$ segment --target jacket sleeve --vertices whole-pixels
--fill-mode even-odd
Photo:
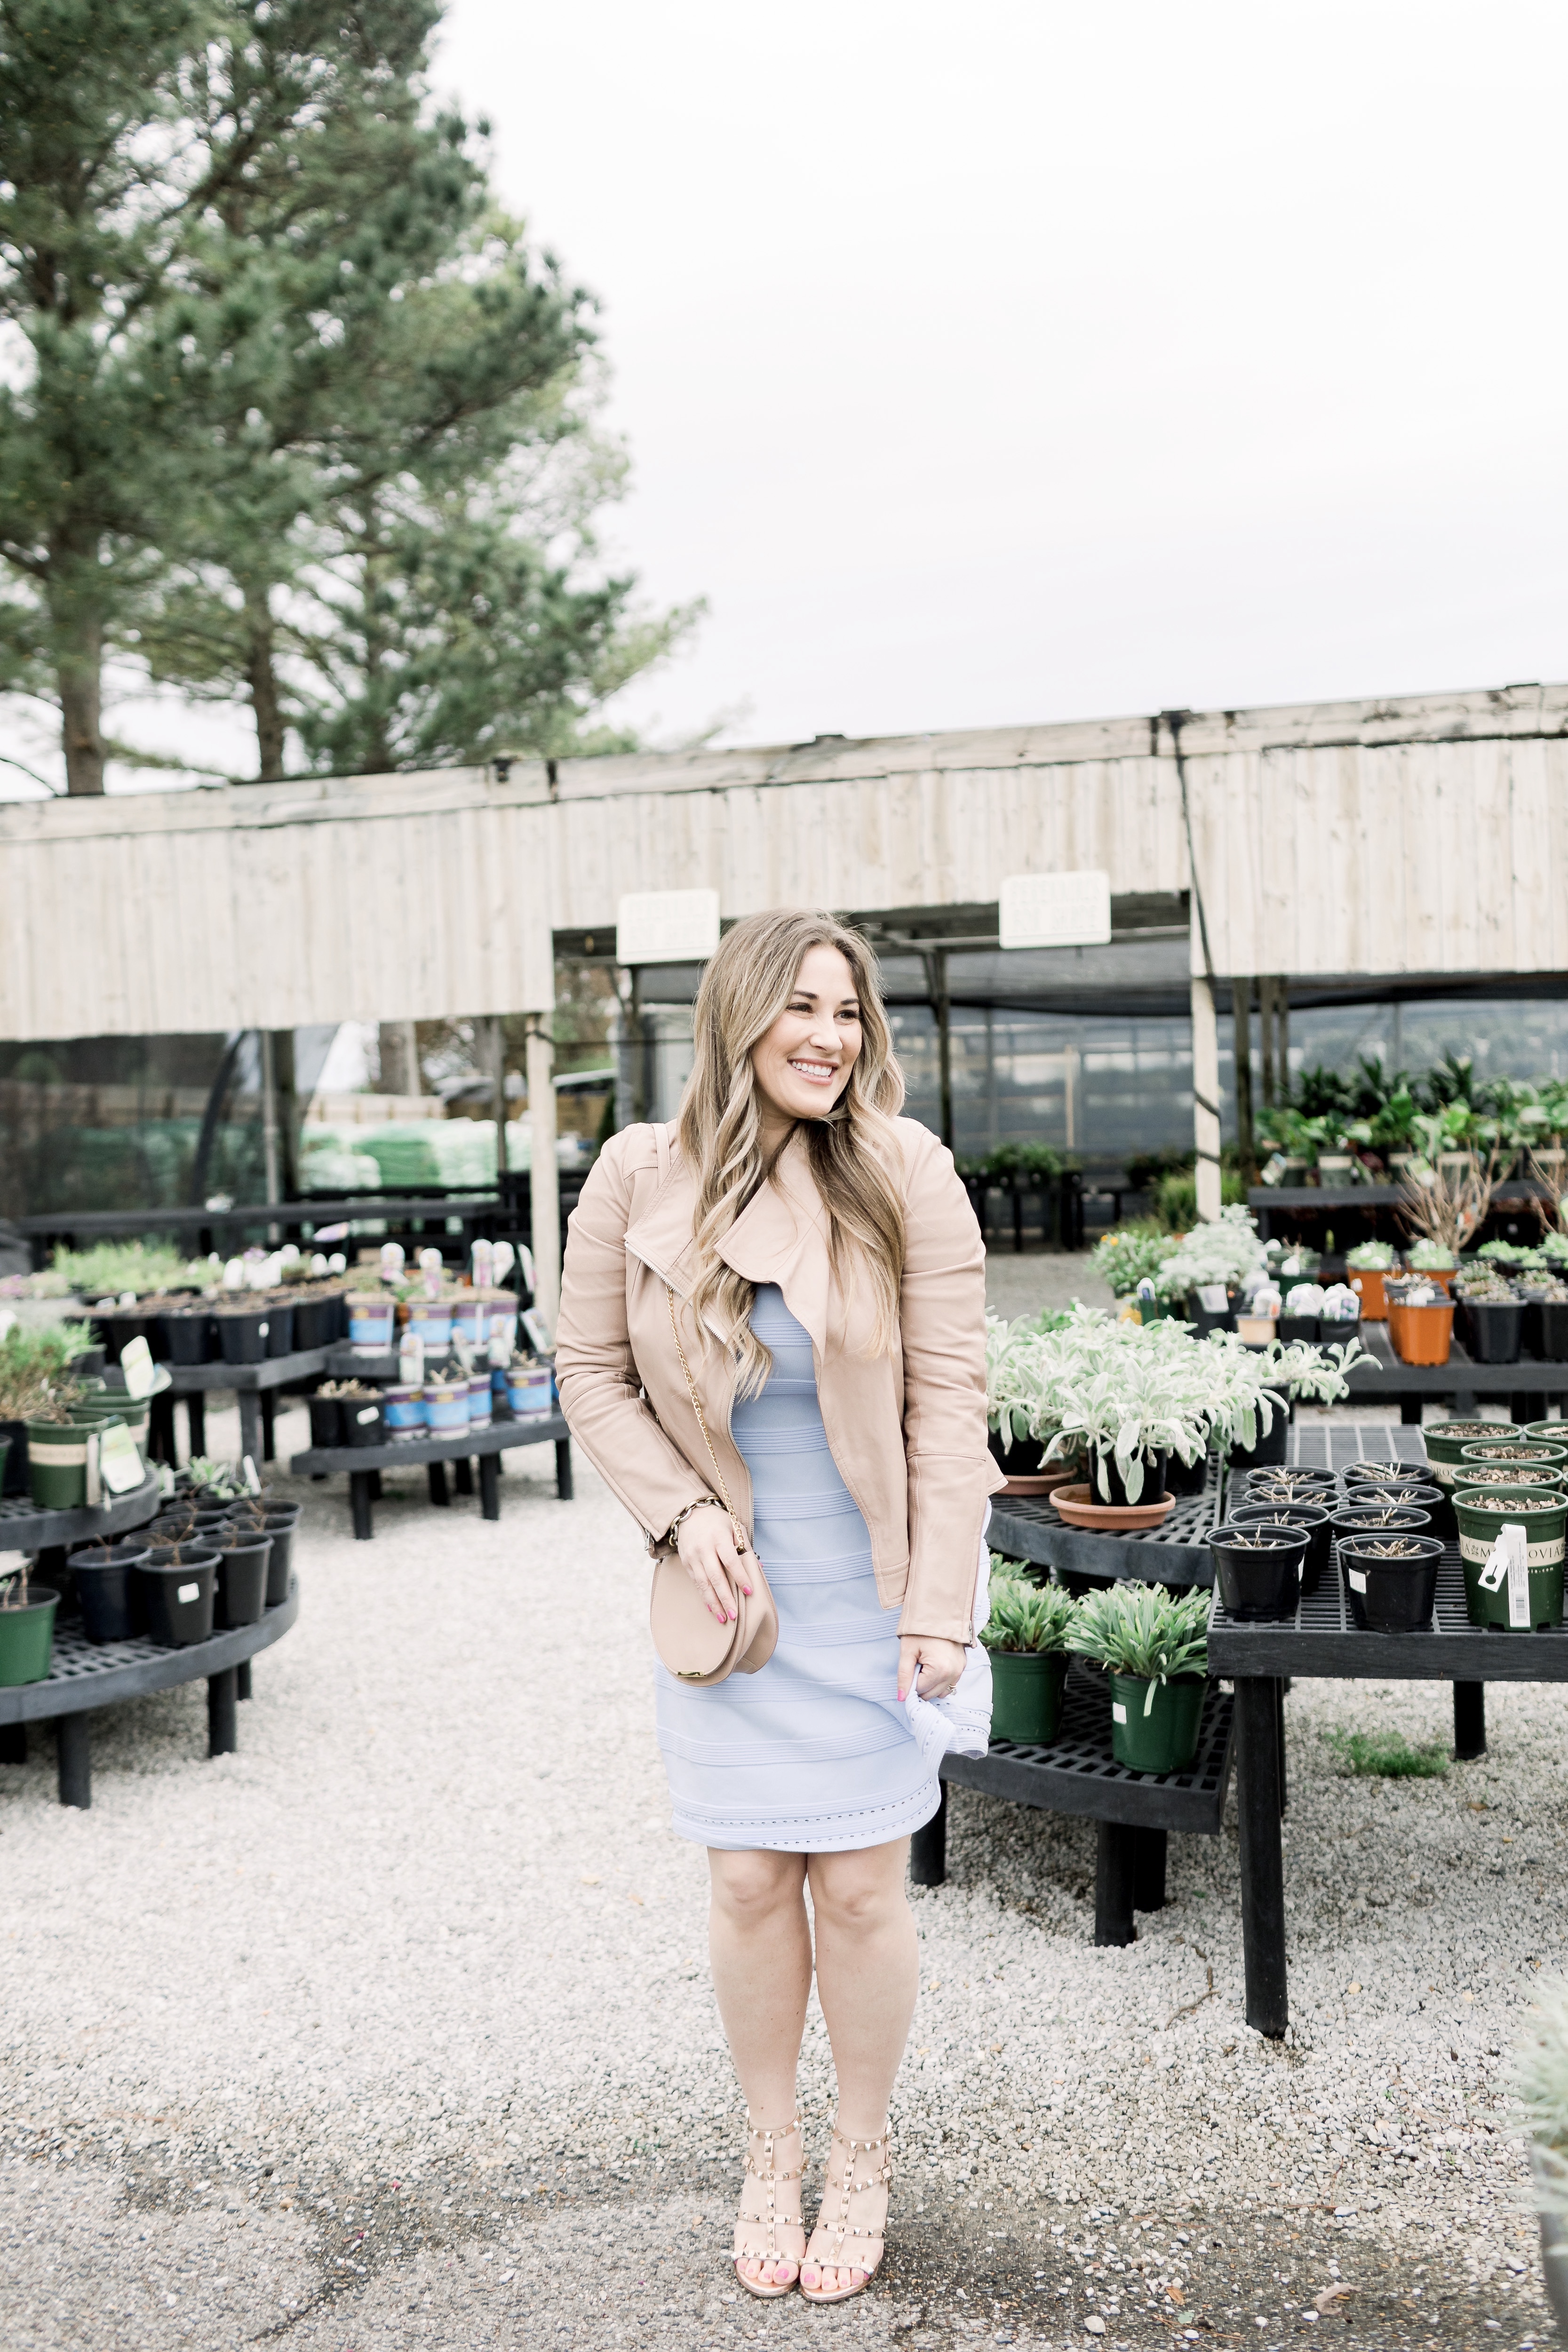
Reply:
[[[973,1605],[987,1497],[1005,1481],[988,1451],[984,1378],[985,1251],[972,1207],[948,1150],[920,1130],[906,1143],[906,1250],[900,1297],[900,1328],[904,1384],[903,1426],[908,1473],[910,1568],[900,1633],[972,1643]]]
[[[627,1325],[626,1235],[631,1203],[631,1181],[626,1167],[626,1139],[613,1139],[598,1157],[569,1221],[556,1347],[556,1372],[563,1414],[574,1436],[616,1496],[642,1527],[654,1550],[678,1513],[710,1491],[661,1427],[642,1394],[642,1381],[633,1355]]]

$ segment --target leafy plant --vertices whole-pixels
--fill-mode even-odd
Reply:
[[[1414,1271],[1453,1271],[1458,1265],[1457,1250],[1442,1240],[1425,1235],[1415,1241],[1406,1254],[1407,1265]]]
[[[1090,1269],[1108,1284],[1114,1295],[1121,1298],[1134,1294],[1142,1279],[1156,1280],[1161,1269],[1177,1245],[1152,1219],[1131,1222],[1108,1232],[1096,1245],[1089,1257]]]
[[[1200,1590],[1176,1597],[1162,1587],[1128,1580],[1088,1592],[1079,1603],[1075,1619],[1065,1641],[1068,1650],[1094,1660],[1110,1672],[1150,1683],[1143,1713],[1152,1711],[1154,1685],[1176,1677],[1205,1674],[1207,1668],[1206,1628],[1209,1602],[1207,1594]]]
[[[94,1298],[132,1291],[139,1297],[163,1291],[183,1279],[208,1281],[211,1270],[205,1265],[190,1269],[175,1249],[166,1244],[135,1240],[100,1243],[81,1253],[62,1247],[52,1252],[48,1275],[34,1286],[42,1289],[47,1284],[47,1295],[76,1295]]]
[[[1397,1253],[1390,1243],[1370,1240],[1347,1252],[1345,1262],[1348,1269],[1358,1271],[1392,1271],[1397,1263]]]
[[[1413,1745],[1398,1731],[1349,1732],[1334,1727],[1324,1734],[1325,1742],[1348,1775],[1363,1777],[1417,1778],[1445,1776],[1449,1765],[1442,1748],[1435,1744]]]
[[[1053,1585],[1038,1586],[1016,1571],[1018,1565],[993,1554],[989,1590],[990,1615],[978,1638],[987,1649],[1006,1653],[1047,1653],[1062,1651],[1078,1607],[1067,1591]]]
[[[235,1498],[246,1492],[243,1483],[234,1465],[208,1457],[194,1457],[187,1467],[190,1486],[210,1500],[224,1500]]]
[[[69,1406],[80,1392],[69,1368],[91,1339],[80,1323],[59,1323],[34,1328],[14,1324],[0,1340],[0,1419],[63,1419],[63,1409]]]
[[[1196,1181],[1194,1172],[1172,1172],[1160,1179],[1154,1192],[1153,1213],[1168,1232],[1183,1234],[1197,1223]],[[1238,1169],[1221,1168],[1221,1206],[1245,1205],[1247,1180]]]
[[[1248,1276],[1266,1271],[1267,1253],[1258,1237],[1255,1218],[1244,1205],[1222,1207],[1219,1219],[1194,1224],[1162,1263],[1156,1286],[1164,1297],[1180,1297],[1211,1284],[1222,1284],[1228,1289],[1239,1288]]]

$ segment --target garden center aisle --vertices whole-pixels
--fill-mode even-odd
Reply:
[[[114,1712],[96,1732],[93,1810],[59,1809],[47,1740],[0,1778],[6,2019],[0,2090],[6,2352],[237,2346],[263,2335],[343,2352],[376,2346],[723,2347],[755,2328],[777,2344],[818,2343],[825,2324],[794,2298],[764,2314],[738,2301],[723,2259],[741,2121],[706,1980],[703,1857],[668,1835],[647,1673],[645,1564],[637,1535],[584,1464],[569,1509],[532,1464],[508,1471],[503,1520],[483,1523],[476,1499],[432,1514],[419,1471],[390,1478],[374,1546],[353,1543],[342,1491],[302,1485],[300,1625],[258,1668],[237,1755],[209,1763],[200,1686]],[[1272,2346],[1337,2278],[1352,2283],[1347,2345],[1479,2342],[1483,2313],[1516,2345],[1543,2323],[1518,2149],[1504,2134],[1500,2073],[1539,1963],[1561,1968],[1568,1769],[1551,1690],[1494,1689],[1489,1760],[1415,1784],[1339,1779],[1321,1733],[1341,1721],[1447,1737],[1445,1687],[1311,1685],[1289,1700],[1292,2038],[1267,2045],[1242,2025],[1235,1836],[1172,1842],[1172,1902],[1126,1950],[1091,1948],[1092,1832],[960,1791],[952,1798],[949,1885],[917,1896],[923,1990],[896,2113],[895,2228],[885,2281],[831,2323],[837,2341],[949,2343],[951,2331],[1029,2344],[1170,2342],[1172,2321]],[[805,2084],[814,2170],[826,2143],[826,2053],[814,2020]]]

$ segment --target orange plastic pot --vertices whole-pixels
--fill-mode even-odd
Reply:
[[[1394,1344],[1402,1361],[1413,1366],[1438,1366],[1447,1364],[1449,1359],[1454,1313],[1452,1301],[1416,1306],[1406,1303],[1402,1308]]]
[[[1362,1320],[1366,1321],[1389,1319],[1389,1307],[1384,1287],[1386,1269],[1350,1269],[1347,1274],[1348,1284],[1360,1295],[1362,1305]]]

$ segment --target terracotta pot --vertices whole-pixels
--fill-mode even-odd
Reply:
[[[1454,1307],[1452,1303],[1404,1307],[1394,1343],[1401,1360],[1411,1366],[1438,1366],[1447,1364],[1451,1347]]]
[[[1393,1269],[1347,1269],[1347,1284],[1360,1295],[1362,1307],[1363,1321],[1388,1320],[1389,1307],[1384,1287],[1386,1273]]]

